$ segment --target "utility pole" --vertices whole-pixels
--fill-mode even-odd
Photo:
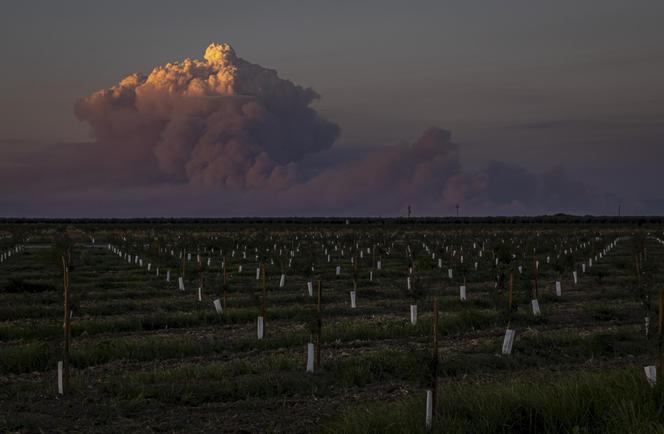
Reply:
[[[456,209],[456,216],[458,219],[459,215],[459,211],[460,205],[458,204],[457,203],[455,207]]]

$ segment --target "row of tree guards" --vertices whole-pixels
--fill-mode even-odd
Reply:
[[[261,275],[263,276],[263,290],[261,306],[261,314],[257,319],[258,338],[262,340],[264,333],[266,294],[265,267],[263,263],[256,271],[256,279],[259,280]],[[219,299],[212,301],[217,312],[221,314],[226,307],[227,301],[227,273],[226,269],[227,259],[225,255],[222,262],[224,279],[223,287],[224,291],[224,302],[223,307]],[[538,261],[535,261],[535,273],[532,306],[534,316],[540,315],[539,303],[537,299],[538,284],[537,273],[539,266]],[[357,276],[357,261],[353,261],[351,256],[353,275],[353,289],[350,293],[351,303],[351,308],[356,308]],[[186,268],[186,260],[191,260],[192,253],[185,254],[181,251],[180,256],[182,260],[182,274],[178,279],[179,290],[184,290],[184,282],[183,278]],[[504,354],[510,354],[514,338],[514,331],[508,328],[504,344]],[[414,326],[417,321],[417,305],[411,305],[411,322]],[[204,283],[203,274],[201,272],[198,291],[198,299],[202,302],[202,290]],[[460,286],[460,301],[467,301],[466,293],[465,276],[464,284]],[[511,316],[513,276],[510,272],[509,309]],[[600,258],[607,253],[615,245],[615,241],[598,254]],[[561,282],[556,280],[556,295],[561,296]],[[415,267],[411,257],[411,265],[409,269],[409,274],[413,275],[413,281],[415,280],[414,269]],[[279,286],[284,288],[285,274],[282,271]],[[143,260],[134,255],[134,262],[143,266]],[[407,276],[407,289],[411,292],[411,276]],[[313,296],[311,282],[308,282],[309,295]],[[124,255],[131,264],[132,256],[125,253]],[[120,256],[123,256],[119,249],[111,249]],[[573,275],[575,285],[577,282],[577,274],[574,270]],[[336,266],[336,275],[340,274],[340,266]],[[452,279],[452,269],[448,269],[448,274]],[[520,275],[522,272],[522,265],[518,267]],[[166,280],[169,281],[170,271],[168,271]],[[440,269],[441,265],[440,257],[437,262]],[[200,264],[201,257],[197,254],[197,259]],[[589,266],[592,266],[592,257],[589,261]],[[583,271],[585,272],[585,264],[582,264]],[[176,253],[171,249],[171,256]],[[210,264],[211,258],[208,258],[207,263]],[[547,256],[547,264],[551,257]],[[239,265],[240,273],[243,265]],[[147,265],[149,272],[151,264]],[[157,277],[159,274],[159,268],[157,268]],[[291,258],[294,253],[291,249]],[[246,259],[246,250],[243,255]],[[463,255],[460,260],[463,262]]]
[[[70,368],[69,357],[71,342],[70,274],[71,256],[71,243],[61,247],[61,258],[63,273],[64,303],[64,340],[62,360],[58,362],[58,391],[61,396],[69,392]],[[430,384],[426,391],[426,401],[425,422],[428,430],[432,430],[436,422],[436,406],[438,391],[439,335],[439,308],[438,297],[434,296],[432,300],[432,324],[430,372]],[[321,368],[322,295],[320,278],[315,282],[316,290],[316,320],[311,341],[307,345],[307,353],[306,372],[313,373]],[[657,382],[657,371],[662,372],[664,335],[664,289],[659,292],[657,333],[658,331],[658,352],[656,364],[644,367],[647,380],[653,387]],[[257,320],[257,337],[262,340],[265,335],[265,324],[267,312],[267,264],[261,263],[257,271],[257,277],[261,284],[260,307],[260,314]],[[503,355],[511,355],[516,333],[511,324],[514,276],[510,271],[508,293],[508,321],[501,351]],[[222,294],[213,301],[214,308],[220,315],[227,311],[228,289],[227,259],[224,255],[223,266],[223,282],[221,286]],[[539,314],[537,270],[535,272],[532,305],[534,315]],[[356,307],[357,275],[357,262],[353,263],[353,289],[351,293],[351,308]],[[185,261],[183,261],[182,274],[178,279],[179,289],[184,290]],[[413,264],[409,271],[413,276],[413,281],[409,275],[407,282],[409,291],[416,280]],[[417,320],[417,305],[411,305],[411,321],[414,325]],[[466,295],[465,279],[460,289],[460,299],[465,301]],[[201,292],[205,282],[202,275],[199,281],[198,299],[201,300]],[[313,297],[313,281],[308,281],[307,286],[309,295]],[[561,284],[556,280],[555,294],[561,296]],[[109,244],[108,248],[122,257],[121,251]],[[279,286],[283,288],[285,281],[285,274],[281,274]],[[143,266],[143,260],[135,256],[135,262]],[[605,256],[616,243],[612,243],[604,252]],[[577,281],[576,270],[573,274],[575,284]],[[167,280],[170,280],[170,271],[167,271]],[[147,264],[148,272],[152,264]],[[339,275],[339,265],[335,273]],[[449,269],[450,278],[453,270]]]
[[[263,292],[262,313],[258,319],[258,338],[261,340],[264,334],[265,306],[265,268],[263,264],[256,270],[256,278],[258,281],[263,274]],[[533,313],[536,317],[541,314],[539,304],[537,297],[538,289],[538,283],[537,272],[539,268],[539,261],[535,260],[535,269],[533,296],[531,302]],[[226,269],[227,259],[224,255],[223,263],[224,275],[224,307],[222,308],[219,299],[213,301],[217,313],[221,314],[226,305],[227,274]],[[351,257],[353,273],[353,289],[350,293],[351,303],[351,308],[356,308],[357,274],[357,261],[353,261]],[[515,335],[514,330],[509,329],[509,325],[505,336],[503,350],[504,354],[510,354]],[[411,322],[414,326],[417,321],[417,304],[411,305]],[[510,272],[509,305],[509,311],[511,317],[513,276]],[[190,252],[185,256],[181,251],[180,256],[182,259],[182,272],[184,275],[186,263],[185,258],[190,261],[192,256]],[[465,276],[464,278],[464,284],[460,286],[460,298],[462,302],[467,300],[466,293]],[[599,253],[599,258],[608,253],[615,245],[615,240],[609,246]],[[556,295],[561,297],[561,282],[556,280]],[[413,280],[415,280],[414,269],[415,267],[411,256],[411,265],[409,268],[409,274],[413,275]],[[201,293],[203,284],[202,273],[198,291],[200,302],[202,298]],[[407,290],[412,291],[411,276],[407,276]],[[280,287],[284,287],[285,279],[285,273],[282,272],[279,285]],[[183,276],[180,276],[178,280],[180,289],[184,290]],[[574,284],[578,283],[577,272],[573,271]],[[308,282],[308,287],[309,295],[312,296],[312,287],[311,282]],[[340,266],[336,266],[336,274],[339,275],[340,271]],[[452,278],[452,268],[448,270],[449,277]],[[520,275],[522,272],[522,265],[518,267]],[[439,257],[438,262],[439,269],[441,266],[441,260]],[[589,260],[589,266],[592,267],[592,257]],[[585,271],[585,262],[582,266],[583,273]],[[134,262],[139,263],[137,255]],[[197,255],[198,260],[200,264],[200,255]],[[171,255],[174,255],[175,251],[171,250]],[[132,256],[128,256],[130,264]],[[547,256],[547,264],[551,257]],[[210,258],[208,258],[208,266],[210,263]],[[463,256],[461,256],[461,262],[463,262]],[[140,262],[141,266],[143,262],[141,258]],[[246,258],[246,251],[243,256]],[[148,264],[148,271],[151,265]],[[496,263],[499,261],[496,257]],[[457,252],[454,250],[453,255]],[[290,255],[293,256],[292,250]]]
[[[1,252],[0,253],[0,263],[4,262],[12,256],[21,252],[24,251],[25,247],[22,243],[21,245],[17,245],[12,247],[5,251]]]

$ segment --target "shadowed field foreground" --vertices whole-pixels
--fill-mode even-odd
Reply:
[[[616,222],[513,224],[483,223],[475,225],[373,221],[342,223],[306,222],[112,222],[4,223],[0,232],[0,432],[268,432],[385,433],[426,432],[426,390],[435,389],[436,403],[431,420],[433,432],[468,433],[588,433],[663,432],[664,388],[648,383],[643,367],[660,363],[660,289],[663,284],[664,235],[659,224],[639,225]],[[63,250],[70,251],[70,380],[58,393],[58,362],[64,358]],[[432,357],[434,297],[438,304],[437,357]],[[511,353],[502,347],[506,328],[516,331]],[[313,343],[312,372],[307,372],[308,344]],[[263,338],[258,338],[257,317],[263,317]]]

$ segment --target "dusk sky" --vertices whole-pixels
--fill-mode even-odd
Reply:
[[[399,216],[412,204],[415,215],[453,215],[458,203],[464,215],[516,215],[549,213],[616,214],[620,203],[624,214],[664,214],[664,2],[660,1],[573,1],[306,2],[142,1],[36,1],[6,2],[0,15],[1,88],[0,109],[0,216],[55,217],[346,215]]]

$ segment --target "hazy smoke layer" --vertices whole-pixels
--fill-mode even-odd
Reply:
[[[313,90],[303,88],[279,77],[275,71],[247,62],[237,56],[229,44],[211,44],[205,52],[205,60],[190,60],[156,67],[147,77],[139,74],[130,75],[111,88],[99,91],[76,102],[75,113],[79,119],[89,122],[98,141],[116,144],[119,154],[154,162],[168,179],[236,189],[279,186],[289,183],[296,176],[294,164],[305,154],[324,150],[330,147],[340,133],[337,126],[321,118],[309,105],[319,96]]]
[[[358,161],[330,167],[306,183],[295,185],[289,194],[306,199],[308,206],[332,215],[341,209],[354,214],[389,214],[407,209],[408,205],[413,205],[419,214],[449,213],[457,204],[478,196],[484,189],[485,176],[464,174],[458,158],[457,145],[452,142],[448,131],[431,127],[412,145],[405,144],[382,148]]]

